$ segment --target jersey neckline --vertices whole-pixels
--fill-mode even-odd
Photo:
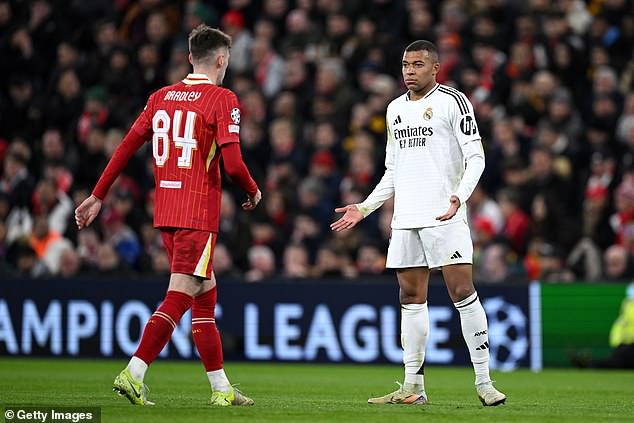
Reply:
[[[406,97],[406,101],[410,101],[415,102],[426,99],[427,98],[435,91],[437,90],[440,85],[441,84],[437,82],[433,88],[423,97],[417,100],[411,100],[410,95],[410,91],[408,90],[405,95]]]
[[[182,82],[188,85],[207,84],[215,85],[209,78],[207,75],[203,74],[193,73],[189,73],[186,78],[182,80]]]

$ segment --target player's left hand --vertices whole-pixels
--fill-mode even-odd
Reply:
[[[255,195],[252,196],[248,195],[247,197],[247,201],[242,204],[243,211],[244,210],[248,210],[246,211],[252,210],[255,208],[260,201],[262,197],[262,194],[259,188]]]
[[[338,232],[348,229],[352,228],[364,218],[363,214],[361,213],[356,205],[345,205],[347,206],[336,208],[334,212],[341,213],[345,213],[342,217],[330,225],[331,230]]]
[[[87,198],[76,208],[75,213],[75,218],[78,229],[82,229],[87,226],[91,224],[98,214],[101,208],[102,201],[93,195],[92,195]]]
[[[450,219],[454,217],[458,210],[460,206],[460,202],[459,198],[455,195],[450,196],[450,205],[446,213],[440,216],[436,217],[436,220],[443,221],[449,220]]]

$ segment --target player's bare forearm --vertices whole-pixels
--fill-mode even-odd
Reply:
[[[344,214],[341,218],[331,224],[330,226],[332,231],[339,232],[348,229],[352,228],[364,218],[363,214],[359,210],[356,205],[345,205],[347,206],[336,208],[335,212]]]
[[[449,220],[455,216],[460,206],[460,202],[459,198],[455,195],[450,196],[450,204],[448,209],[446,213],[440,216],[436,217],[436,220],[443,221]]]
[[[98,198],[93,195],[91,195],[83,201],[75,210],[75,219],[79,230],[80,230],[90,225],[96,217],[101,209],[102,201]]]

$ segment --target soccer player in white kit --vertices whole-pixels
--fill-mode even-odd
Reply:
[[[466,202],[474,189],[485,167],[484,154],[472,106],[464,94],[455,89],[435,82],[440,67],[438,51],[433,43],[419,39],[405,49],[402,62],[402,74],[408,91],[391,102],[386,111],[387,139],[384,175],[373,191],[362,203],[347,205],[334,211],[345,214],[330,226],[333,231],[350,229],[394,195],[394,212],[391,224],[392,233],[385,267],[396,269],[400,290],[401,318],[401,339],[405,372],[404,382],[397,390],[382,397],[370,398],[367,402],[375,404],[426,404],[427,400],[424,384],[424,359],[429,330],[427,295],[430,269],[441,268],[449,295],[460,315],[462,330],[474,369],[477,395],[485,406],[495,406],[505,402],[506,396],[493,387],[489,374],[489,353],[486,315],[473,285],[472,264],[473,246],[467,221]]]

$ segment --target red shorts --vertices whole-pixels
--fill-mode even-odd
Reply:
[[[197,230],[174,228],[161,228],[160,232],[168,257],[170,263],[171,273],[179,273],[201,277],[205,279],[210,279],[212,270],[212,261],[214,249],[217,238],[217,233],[205,231]]]

